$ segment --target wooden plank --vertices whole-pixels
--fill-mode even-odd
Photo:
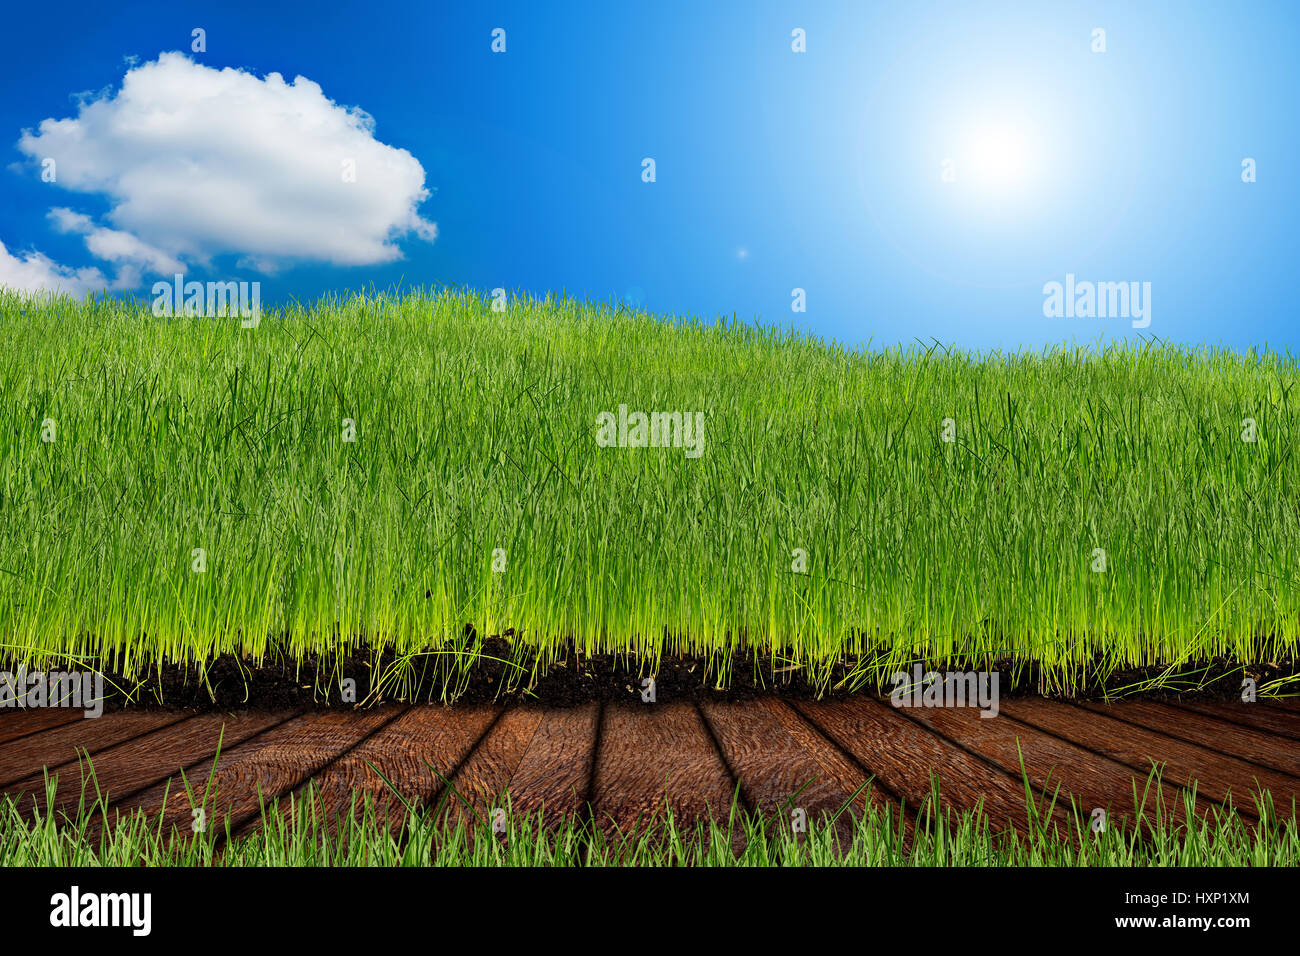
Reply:
[[[1183,710],[1237,723],[1241,725],[1295,741],[1300,741],[1300,718],[1281,709],[1255,703],[1236,702],[1231,703],[1188,702],[1178,701],[1174,706]]]
[[[1107,715],[1057,701],[1034,699],[1014,699],[1002,701],[1002,712],[1023,722],[1081,745],[1093,752],[1119,761],[1143,773],[1148,773],[1157,762],[1163,765],[1163,781],[1172,785],[1186,787],[1196,784],[1197,792],[1222,803],[1232,793],[1235,809],[1243,815],[1254,816],[1253,793],[1260,787],[1272,790],[1277,807],[1289,806],[1293,796],[1300,795],[1300,781],[1178,740],[1167,735],[1137,727]]]
[[[433,704],[414,706],[330,764],[310,780],[295,788],[292,794],[301,801],[310,785],[316,811],[329,830],[336,831],[342,818],[355,808],[359,812],[366,798],[373,800],[376,820],[391,830],[399,829],[407,819],[406,803],[418,807],[435,799],[445,786],[438,775],[451,776],[501,711],[496,705],[473,705],[454,707]],[[285,812],[290,804],[282,799],[280,810]],[[254,817],[246,829],[261,823]]]
[[[75,721],[86,720],[81,710],[46,708],[21,709],[0,708],[0,745]]]
[[[444,802],[444,815],[449,815],[448,825],[453,827],[458,823],[470,828],[477,822],[487,821],[491,808],[499,805],[529,746],[543,718],[543,709],[533,704],[507,709],[479,743],[452,780],[455,791]]]
[[[670,810],[679,829],[693,829],[702,818],[726,819],[735,796],[735,784],[694,704],[676,701],[649,705],[640,703],[622,702],[605,706],[600,734],[601,743],[592,781],[592,819],[608,836],[629,835],[660,818],[665,810]]]
[[[508,785],[508,797],[515,815],[541,812],[544,825],[553,827],[564,818],[585,813],[589,798],[600,707],[595,702],[577,707],[546,711],[520,764]]]
[[[248,711],[236,714],[215,713],[196,715],[99,751],[91,757],[89,765],[80,760],[66,763],[50,771],[60,776],[54,809],[67,810],[79,803],[84,782],[88,803],[94,801],[97,790],[108,803],[122,799],[162,781],[182,768],[188,769],[213,758],[219,743],[224,752],[254,736],[291,718],[295,713]],[[44,774],[34,774],[5,789],[10,793],[26,792],[35,795],[40,809],[46,810]]]
[[[1198,713],[1190,713],[1161,703],[1138,701],[1124,701],[1113,705],[1080,702],[1079,706],[1189,742],[1214,751],[1293,776],[1300,775],[1300,743],[1258,730],[1249,729],[1222,719]]]
[[[749,702],[706,702],[700,706],[728,763],[740,781],[749,805],[764,814],[780,814],[779,825],[789,828],[793,810],[803,810],[810,826],[841,810],[852,795],[869,777],[789,705],[775,698],[765,697]],[[844,812],[835,825],[843,847],[853,838],[855,812],[863,811],[870,802],[883,812],[888,807],[894,821],[902,810],[875,786],[857,795],[853,806]],[[908,821],[904,815],[904,837]]]
[[[1022,830],[1028,826],[1019,753],[1037,789],[1059,784],[1087,809],[1098,805],[1123,814],[1132,810],[1134,775],[1141,791],[1153,758],[1166,765],[1162,794],[1168,811],[1182,813],[1180,789],[1196,780],[1203,813],[1233,792],[1239,812],[1253,820],[1255,779],[1272,791],[1275,807],[1287,811],[1300,793],[1300,742],[1266,727],[1299,727],[1300,714],[1274,705],[1130,703],[1108,706],[1025,699],[1004,699],[1001,719],[980,718],[975,710],[928,708],[897,710],[883,702],[863,699],[820,703],[765,698],[745,703],[627,703],[570,709],[471,707],[389,707],[364,711],[320,711],[294,717],[125,710],[86,722],[77,711],[62,724],[41,710],[0,716],[0,725],[40,729],[15,733],[0,750],[0,789],[43,793],[42,766],[63,776],[59,802],[80,794],[79,746],[89,748],[97,778],[118,809],[158,812],[170,784],[166,821],[188,831],[191,813],[176,770],[183,767],[191,784],[201,791],[211,770],[218,728],[227,730],[216,772],[218,799],[207,806],[210,821],[232,811],[236,833],[260,822],[257,785],[269,803],[317,776],[317,804],[328,819],[349,808],[354,793],[375,796],[390,825],[399,820],[400,804],[366,761],[381,769],[408,799],[427,804],[441,797],[441,782],[425,763],[426,758],[452,779],[483,820],[507,791],[517,814],[546,808],[546,822],[590,810],[601,827],[629,829],[667,804],[685,826],[706,813],[726,817],[738,777],[747,804],[770,814],[811,778],[797,803],[813,819],[840,806],[867,774],[874,774],[872,804],[919,809],[930,796],[930,772],[939,774],[944,805],[967,810],[983,797],[987,813]],[[469,819],[456,797],[447,797],[447,812]],[[1058,805],[1056,822],[1068,820]]]
[[[317,711],[301,715],[221,755],[212,773],[211,768],[200,768],[197,774],[187,778],[194,795],[194,809],[203,805],[209,774],[213,773],[213,792],[207,795],[206,818],[213,826],[222,826],[226,814],[230,816],[232,833],[241,829],[248,821],[260,818],[259,792],[266,804],[294,788],[405,711],[405,705],[390,705],[363,711]],[[114,809],[120,813],[141,809],[151,817],[161,813],[164,832],[176,827],[187,834],[192,826],[191,801],[178,774],[121,802]]]
[[[45,767],[58,767],[77,760],[81,751],[89,752],[91,756],[117,744],[185,720],[189,715],[183,712],[171,711],[125,710],[89,720],[81,719],[54,727],[41,733],[12,741],[0,749],[0,789],[8,788],[32,776],[39,776]]]
[[[1133,818],[1140,803],[1145,813],[1154,813],[1158,805],[1178,822],[1185,821],[1183,793],[1177,788],[1166,785],[1148,790],[1145,774],[1139,777],[1131,767],[1015,720],[1003,710],[997,718],[982,718],[976,710],[953,708],[919,708],[911,711],[915,718],[940,735],[993,761],[1014,780],[1027,778],[1049,803],[1054,796],[1070,825],[1066,833],[1077,837],[1079,829],[1090,827],[1092,810],[1105,809],[1108,819]],[[1197,807],[1206,814],[1216,805],[1198,797]],[[1078,813],[1077,825],[1071,798]]]
[[[1024,788],[1007,774],[966,753],[914,722],[894,707],[873,699],[855,699],[829,702],[794,702],[794,706],[825,734],[856,759],[919,816],[922,809],[930,805],[933,775],[939,778],[941,805],[961,812],[981,805],[996,826],[1001,822],[1023,833],[1028,830],[1028,815]],[[1064,832],[1066,821],[1059,807],[1051,816]]]

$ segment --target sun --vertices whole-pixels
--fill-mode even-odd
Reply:
[[[1034,173],[1035,158],[1031,140],[1023,130],[1004,125],[982,126],[972,134],[969,149],[970,176],[973,183],[982,187],[1002,191],[1027,186]]]

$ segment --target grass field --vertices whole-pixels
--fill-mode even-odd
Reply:
[[[1111,345],[979,356],[933,347],[852,351],[799,333],[740,324],[678,321],[572,300],[513,298],[500,314],[485,295],[417,292],[351,297],[266,313],[255,329],[234,318],[154,318],[145,302],[0,299],[0,633],[5,664],[104,666],[141,676],[163,660],[199,666],[226,651],[254,662],[318,651],[328,662],[362,642],[413,658],[432,654],[450,680],[472,662],[483,636],[511,631],[517,662],[607,651],[641,654],[648,673],[665,652],[707,654],[723,680],[739,652],[757,652],[822,682],[843,654],[865,655],[864,679],[914,660],[1039,663],[1051,684],[1069,690],[1085,671],[1222,658],[1240,661],[1294,660],[1300,639],[1300,486],[1297,480],[1294,355]],[[696,448],[603,447],[597,416],[633,411],[703,413]]]
[[[257,830],[233,835],[228,820],[212,819],[202,832],[165,828],[142,811],[116,818],[90,782],[72,812],[28,812],[33,803],[0,794],[0,867],[35,866],[97,867],[214,866],[511,866],[515,867],[628,866],[752,867],[756,866],[1159,867],[1182,866],[1300,866],[1300,836],[1293,807],[1275,807],[1268,796],[1256,797],[1250,822],[1229,806],[1198,819],[1194,795],[1187,791],[1182,823],[1150,797],[1161,789],[1154,772],[1127,811],[1100,832],[1092,830],[1086,808],[1070,806],[1070,835],[1049,826],[1027,786],[1025,830],[995,826],[984,812],[943,810],[937,783],[916,814],[914,831],[906,836],[895,812],[870,802],[865,813],[844,809],[826,818],[808,820],[805,832],[796,835],[782,820],[734,807],[729,818],[681,825],[668,807],[661,808],[635,833],[606,832],[590,821],[570,815],[546,824],[540,814],[513,813],[505,796],[500,830],[491,819],[469,816],[468,821],[442,813],[445,801],[432,808],[411,807],[392,827],[379,816],[371,799],[354,801],[352,814],[341,821],[324,819],[310,783],[299,799],[263,809]],[[186,806],[205,806],[210,800],[201,777],[170,797]],[[54,780],[48,783],[47,807],[53,805]],[[848,811],[847,829],[834,825]]]

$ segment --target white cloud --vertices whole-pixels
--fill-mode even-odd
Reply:
[[[319,85],[301,76],[289,84],[276,72],[262,79],[240,70],[208,68],[176,52],[127,71],[120,91],[80,103],[76,118],[43,120],[36,132],[24,131],[18,147],[34,161],[55,159],[58,187],[107,197],[109,229],[70,209],[56,207],[49,215],[62,231],[82,233],[91,253],[117,265],[122,282],[139,268],[153,274],[177,271],[178,259],[206,265],[214,256],[234,254],[245,264],[268,272],[299,261],[357,265],[391,262],[403,256],[395,240],[411,233],[432,241],[437,228],[418,214],[418,206],[428,195],[423,167],[410,153],[375,140],[373,120],[360,109],[340,107],[324,95]],[[354,163],[356,182],[344,182],[344,162]],[[69,271],[42,260],[60,274]]]
[[[79,233],[84,235],[86,246],[93,255],[102,260],[120,263],[122,269],[140,266],[157,273],[168,275],[185,269],[179,260],[149,245],[130,233],[98,226],[88,216],[58,206],[50,211],[49,217],[60,231],[67,233]]]
[[[4,244],[0,241],[0,287],[7,286],[22,292],[37,293],[66,293],[82,298],[86,293],[114,287],[114,283],[107,279],[98,268],[91,267],[75,270],[57,264],[41,253],[34,251],[15,256],[8,252]]]

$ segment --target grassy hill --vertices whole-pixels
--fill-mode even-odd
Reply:
[[[1300,636],[1300,513],[1294,356],[1154,345],[983,355],[933,348],[857,351],[780,329],[674,320],[572,300],[517,298],[495,313],[487,296],[416,291],[399,296],[353,296],[265,314],[256,329],[231,318],[153,317],[147,302],[0,299],[0,636],[5,664],[105,666],[138,675],[165,661],[200,665],[227,651],[254,661],[316,652],[328,660],[364,643],[408,656],[433,655],[451,674],[471,665],[485,635],[506,634],[520,663],[571,653],[636,652],[651,672],[660,653],[707,655],[723,677],[738,654],[756,654],[824,683],[834,662],[859,655],[859,674],[877,677],[909,661],[1036,662],[1052,682],[1068,690],[1089,667],[1107,670],[1219,658],[1241,661],[1295,659]],[[624,413],[635,445],[635,412],[679,413],[694,430],[679,447],[619,447]]]

